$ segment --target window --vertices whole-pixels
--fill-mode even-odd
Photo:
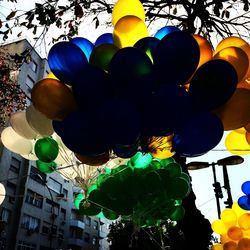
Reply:
[[[67,191],[64,187],[63,190],[64,199],[67,199],[68,197],[68,189]]]
[[[30,173],[30,177],[37,182],[43,185],[44,185],[44,184],[46,181],[46,174],[43,173],[36,168],[37,167],[31,166]]]
[[[62,229],[58,229],[58,237],[59,239],[63,239],[64,237],[64,230]]]
[[[90,234],[85,232],[84,234],[84,238],[85,242],[89,242],[90,240]]]
[[[91,218],[87,216],[86,216],[85,220],[85,224],[89,226],[91,225]]]
[[[63,184],[61,184],[52,178],[50,177],[48,180],[48,184],[47,184],[50,189],[59,194],[61,193],[62,185]]]
[[[21,161],[17,159],[14,157],[12,157],[11,160],[10,169],[12,172],[19,173],[21,164]]]
[[[59,215],[59,208],[60,208],[59,204],[58,204],[47,198],[46,200],[46,204],[47,206],[45,208],[46,211],[52,213],[56,215]]]
[[[60,217],[62,220],[66,220],[66,210],[62,208],[61,209]]]
[[[28,75],[26,79],[26,85],[28,89],[28,92],[31,93],[31,91],[35,83],[35,81]]]
[[[93,227],[96,231],[98,228],[98,223],[99,222],[95,221],[93,223]]]
[[[37,207],[42,208],[43,201],[43,197],[37,193],[34,192],[30,190],[28,190],[26,195],[25,202]]]
[[[24,241],[20,241],[19,239],[18,243],[17,250],[36,250],[36,245],[34,244],[29,243]]]
[[[38,232],[40,225],[40,221],[39,219],[29,215],[25,214],[24,214],[22,218],[21,227],[26,229],[37,230]]]
[[[55,225],[53,225],[50,223],[43,221],[42,229],[42,233],[45,234],[51,234],[56,235],[57,230],[57,226]]]
[[[16,186],[16,185],[8,181],[7,182],[6,188],[7,186],[6,194],[7,192],[9,199],[7,200],[11,203],[14,203],[15,202]]]
[[[7,223],[11,222],[10,221],[11,211],[5,208],[3,208],[1,214],[1,221],[3,221]]]
[[[92,244],[95,245],[97,245],[97,240],[98,240],[96,236],[93,236],[92,240]]]
[[[31,67],[34,72],[38,72],[37,71],[38,66],[36,62],[32,60]]]

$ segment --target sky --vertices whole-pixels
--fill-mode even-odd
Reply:
[[[218,218],[216,206],[216,202],[213,187],[213,178],[212,167],[202,169],[189,172],[192,178],[192,186],[196,196],[196,204],[204,216],[212,222]],[[228,173],[230,182],[233,201],[237,201],[239,197],[243,195],[241,188],[242,183],[250,180],[250,151],[248,155],[241,155],[244,159],[244,163],[236,166],[228,166]],[[194,161],[216,162],[220,159],[233,155],[225,149],[224,141],[228,132],[225,132],[223,137],[218,145],[208,153],[199,157],[187,158],[187,163]],[[93,42],[103,33],[112,32],[113,28],[102,27],[95,29],[92,20],[86,20],[80,29],[81,34],[79,34]],[[20,9],[25,10],[29,9],[33,6],[35,1],[17,1],[21,3],[12,5],[6,1],[6,3],[0,1],[0,19],[11,11],[9,10]],[[221,184],[223,186],[222,166],[216,166],[217,179]],[[43,43],[37,50],[44,58],[48,52],[50,45],[47,44],[47,48],[46,50]],[[21,36],[28,39],[33,45],[32,37],[32,33],[26,32]],[[224,198],[220,201],[222,211],[225,207],[223,202],[227,199],[227,193],[224,191]],[[58,31],[54,29],[47,35],[50,37],[58,32]],[[149,30],[151,36],[157,31],[157,27],[155,30]]]

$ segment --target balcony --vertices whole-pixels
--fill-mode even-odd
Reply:
[[[70,226],[76,227],[80,228],[84,230],[85,228],[85,223],[79,220],[75,219],[71,219],[70,222]]]
[[[69,238],[68,241],[68,245],[75,246],[77,246],[82,247],[84,244],[84,240],[83,239]]]
[[[103,239],[103,238],[107,237],[108,232],[107,234],[107,232],[99,231],[99,238]]]

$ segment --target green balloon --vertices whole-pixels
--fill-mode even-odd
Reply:
[[[180,176],[180,177],[184,179],[189,183],[191,182],[191,180],[190,176],[186,173],[182,172]]]
[[[184,217],[185,213],[185,208],[184,210],[183,206],[177,206],[173,208],[169,217],[172,221],[178,221],[182,219]]]
[[[87,192],[88,194],[92,191],[98,188],[99,187],[95,184],[90,185],[87,189]]]
[[[96,181],[96,185],[99,187],[109,176],[109,174],[101,174],[97,177]]]
[[[160,160],[161,159],[158,159],[156,160],[160,162],[162,167],[165,168],[163,167],[167,167],[168,164],[173,163],[175,162],[174,158],[170,158],[172,157],[169,158]]]
[[[106,207],[109,203],[110,201],[106,194],[101,190],[99,189],[95,189],[93,190],[89,193],[88,200],[97,206],[102,207],[100,208]]]
[[[80,207],[80,204],[82,200],[84,200],[85,197],[83,193],[79,193],[74,200],[74,204],[77,209],[81,208]]]
[[[56,170],[57,166],[58,165],[54,162],[50,162],[50,163],[43,162],[39,160],[37,160],[36,163],[37,168],[43,173],[49,174],[50,173],[54,172]]]
[[[186,180],[186,179],[179,177],[175,177],[177,178],[172,179],[170,185],[170,187],[171,197],[178,200],[181,199],[185,198],[190,192],[190,185]]]
[[[36,155],[40,161],[44,162],[49,163],[55,160],[58,155],[59,151],[59,147],[57,142],[53,139],[49,137],[43,137],[45,138],[38,139],[35,144],[34,150]]]
[[[128,165],[131,166],[133,168],[146,168],[151,164],[153,157],[152,158],[151,154],[147,153],[146,154],[144,153],[138,152],[129,160]]]
[[[121,165],[117,167],[112,169],[111,171],[111,175],[117,175],[115,174],[119,173],[128,167],[127,165]]]
[[[151,194],[155,194],[158,193],[163,190],[161,183],[161,178],[158,172],[156,171],[150,171],[143,176],[143,180],[145,193]]]
[[[166,167],[166,168],[169,172],[170,173],[170,177],[174,178],[175,177],[179,177],[181,175],[182,171],[181,165],[177,163],[169,163]]]
[[[118,219],[119,215],[112,211],[107,209],[103,209],[103,213],[104,217],[110,220],[114,220]]]
[[[81,214],[87,215],[90,216],[94,216],[100,213],[101,211],[101,207],[98,206],[85,199],[81,201],[79,207],[79,211],[77,211]]]
[[[115,176],[109,176],[100,186],[100,188],[106,195],[112,199],[117,199],[122,193],[122,189],[120,179]]]

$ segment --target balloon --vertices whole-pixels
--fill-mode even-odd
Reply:
[[[88,39],[81,37],[74,37],[74,38],[70,40],[70,42],[76,45],[83,51],[85,56],[86,56],[87,60],[89,60],[91,54],[94,47],[94,44],[89,41]]]
[[[110,220],[114,220],[118,219],[119,215],[118,216],[115,212],[111,211],[113,210],[103,209],[103,214],[105,218]]]
[[[152,156],[149,154],[144,154],[140,152],[137,152],[133,157],[132,156],[128,162],[128,166],[131,166],[133,168],[146,168],[151,164],[152,160]]]
[[[39,160],[37,160],[36,163],[37,168],[43,173],[49,174],[50,173],[54,172],[56,170],[57,164],[54,162],[48,162],[50,163],[43,162]]]
[[[122,48],[132,46],[139,40],[149,35],[146,24],[139,18],[135,16],[131,15],[128,15],[123,17],[115,24],[113,34],[114,43],[118,48]]]
[[[154,37],[160,40],[167,35],[173,32],[177,31],[181,31],[180,29],[174,26],[165,26],[161,28],[155,33]]]
[[[63,84],[61,82],[54,79],[43,79],[35,84],[32,90],[31,96],[34,107],[48,118],[54,120],[62,120],[71,112],[77,109],[76,103],[73,95],[71,91]]]
[[[224,128],[224,130],[234,130],[243,127],[250,122],[250,90],[244,89],[236,89],[233,95],[225,104],[214,110],[213,111],[220,119],[222,121]]]
[[[54,131],[53,128],[52,124],[52,120],[47,118],[46,116],[41,113],[31,104],[31,105],[27,107],[26,112],[26,118],[28,123],[32,129],[36,131],[42,136],[48,136],[52,135]]]
[[[77,209],[81,208],[80,207],[80,205],[81,201],[85,198],[85,195],[82,193],[78,193],[80,194],[77,194],[74,200],[74,204]]]
[[[173,140],[173,150],[182,156],[193,157],[198,156],[204,154],[213,148],[219,143],[222,138],[224,132],[223,130],[223,126],[219,118],[213,114],[208,112],[198,113],[194,115],[181,127],[176,130]]]
[[[0,184],[0,206],[2,204],[5,198],[6,192],[5,186],[1,183]]]
[[[246,181],[242,184],[241,188],[242,192],[246,194],[246,195],[250,195],[250,181]]]
[[[53,121],[53,127],[55,131],[61,138],[64,144],[75,153],[82,155],[98,155],[108,151],[109,146],[104,140],[104,136],[106,136],[103,131],[103,124],[96,122],[94,118],[91,117],[89,113],[85,112],[76,111],[71,113],[62,121]]]
[[[233,211],[236,213],[238,218],[242,215],[246,213],[246,210],[242,209],[238,204],[238,202],[234,202],[232,206]]]
[[[209,61],[213,58],[213,50],[212,46],[209,41],[205,38],[197,34],[193,34],[193,36],[198,44],[199,46],[200,52],[200,56],[199,63],[197,67],[198,68],[205,63]]]
[[[245,130],[249,133],[250,133],[250,122],[244,126]]]
[[[47,78],[59,80],[53,73],[54,72],[49,72],[47,76],[45,77]]]
[[[209,61],[201,66],[195,73],[191,80],[189,88],[189,93],[192,99],[194,108],[197,110],[211,110],[218,107],[222,105],[228,101],[235,91],[237,83],[237,74],[233,66],[229,62],[219,59]]]
[[[9,150],[15,153],[20,154],[26,155],[31,153],[32,151],[33,146],[31,140],[26,139],[15,132],[12,127],[8,127],[4,128],[1,134],[1,140],[4,146]]]
[[[113,34],[111,33],[105,33],[101,35],[96,39],[96,40],[94,44],[95,46],[96,47],[102,44],[113,44]]]
[[[247,143],[250,145],[250,133],[249,132],[245,132],[247,133],[245,134]]]
[[[183,31],[177,31],[168,34],[160,41],[156,49],[154,60],[157,73],[164,82],[168,84],[173,84],[180,85],[185,84],[188,79],[192,76],[198,65],[200,56],[200,52],[198,44],[191,34]]]
[[[234,130],[229,133],[226,137],[225,142],[226,149],[233,154],[240,155],[246,155],[250,153],[250,146],[247,141],[245,135],[245,131],[242,127],[241,129]],[[238,133],[241,131],[243,131],[243,133]]]
[[[38,133],[34,130],[31,127],[28,122],[26,118],[26,112],[18,111],[16,112],[11,114],[10,118],[10,122],[11,126],[15,131],[17,133],[21,136],[27,139],[34,139],[38,137]]]
[[[145,15],[144,10],[142,3],[138,0],[120,0],[115,3],[115,4],[112,11],[112,23],[114,27],[116,24],[122,17],[130,15],[135,16],[142,20],[144,23],[145,19]]]
[[[147,55],[151,60],[153,63],[154,54],[158,44],[159,44],[160,40],[154,37],[145,37],[141,39],[134,44],[134,47],[138,48],[143,51],[143,52],[147,54]]]
[[[74,80],[75,77],[85,68],[88,63],[87,59],[84,53],[81,48],[74,44],[70,42],[62,41],[64,42],[59,42],[53,45],[50,50],[48,56],[48,63],[51,70],[58,79],[63,82],[71,85]]]
[[[227,208],[223,210],[220,215],[221,219],[227,227],[234,226],[236,225],[237,221],[237,216],[235,212],[233,212],[235,211],[229,208]]]
[[[248,197],[245,195],[243,196],[241,196],[238,200],[238,204],[242,209],[246,210],[250,210],[250,205]]]
[[[237,250],[250,250],[250,239],[246,238],[242,238],[240,241],[239,239],[238,246]]]
[[[84,164],[92,166],[100,166],[108,162],[109,160],[109,152],[105,152],[99,155],[83,155],[75,153],[75,155],[77,158],[79,160]]]
[[[89,110],[94,109],[97,107],[110,97],[111,93],[111,86],[109,85],[108,76],[104,71],[96,67],[92,66],[89,65],[82,73],[83,77],[79,77],[74,83],[72,87],[72,91],[73,93],[78,106],[81,110]]]
[[[114,44],[104,43],[100,45],[99,45],[93,49],[93,50],[90,57],[89,64],[97,67],[103,70],[108,71],[110,62],[113,57],[118,50],[118,49]]]
[[[223,245],[221,244],[216,244],[212,245],[212,246],[211,250],[223,250]]]
[[[216,59],[222,59],[228,62],[233,66],[237,73],[238,78],[238,82],[242,81],[247,72],[249,65],[249,60],[247,54],[242,49],[235,47],[229,47],[225,48],[216,53],[213,58]]]
[[[59,152],[59,147],[57,142],[53,139],[48,137],[43,137],[45,138],[38,139],[35,144],[35,153],[39,160],[46,163],[49,163],[55,160]]]
[[[215,233],[219,234],[223,235],[221,234],[226,234],[227,232],[227,228],[223,221],[219,219],[214,221],[213,221],[211,225],[212,228]]]
[[[185,214],[185,209],[181,206],[178,206],[174,207],[173,211],[170,212],[172,212],[169,218],[173,221],[177,221],[183,218]]]
[[[223,250],[237,250],[238,248],[237,247],[237,243],[233,241],[228,241],[230,242],[226,242],[223,246]]]
[[[172,179],[171,180],[171,186],[170,194],[171,198],[178,199],[182,199],[186,197],[189,194],[190,190],[190,186],[186,179],[180,177],[176,177]]]
[[[98,206],[92,203],[85,199],[84,199],[80,202],[79,209],[79,214],[81,214],[89,216],[95,216],[101,212],[101,207]]]
[[[240,228],[243,230],[245,230],[245,231],[250,229],[250,215],[248,212],[247,214],[245,210],[244,209],[245,213],[241,215],[238,219],[238,223]]]

